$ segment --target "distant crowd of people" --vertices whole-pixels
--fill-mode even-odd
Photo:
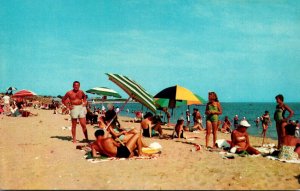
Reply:
[[[39,114],[35,113],[32,113],[29,108],[31,105],[28,101],[21,97],[19,97],[13,98],[8,92],[1,98],[0,103],[0,114],[13,117],[21,117],[36,116]]]

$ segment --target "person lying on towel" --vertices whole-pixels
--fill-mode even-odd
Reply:
[[[104,130],[100,129],[98,129],[94,134],[96,138],[96,140],[92,143],[91,147],[92,149],[92,153],[93,157],[99,157],[99,154],[103,156],[113,157],[122,158],[128,158],[134,156],[134,152],[136,149],[138,156],[142,156],[142,145],[141,138],[142,137],[137,134],[133,136],[123,145],[120,143],[116,142],[113,138],[109,137],[106,136]]]

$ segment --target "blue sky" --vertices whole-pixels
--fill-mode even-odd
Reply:
[[[275,0],[257,1],[238,1],[166,0],[162,1],[130,0],[103,1],[99,0],[48,0],[10,0],[0,2],[0,63],[1,75],[0,92],[4,92],[7,87],[14,86],[20,89],[29,89],[41,95],[64,95],[66,91],[72,89],[72,82],[78,79],[81,83],[81,89],[86,90],[97,86],[102,87],[110,87],[120,93],[125,99],[129,96],[107,78],[106,73],[116,73],[125,75],[140,83],[150,94],[154,95],[164,88],[178,84],[191,90],[207,100],[207,91],[214,91],[218,94],[220,102],[275,102],[274,97],[281,92],[287,102],[299,102],[300,88],[299,70],[300,66],[300,1],[279,1]]]

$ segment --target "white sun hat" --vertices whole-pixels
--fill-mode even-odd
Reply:
[[[240,126],[249,127],[251,126],[248,122],[247,120],[241,120],[240,125]]]

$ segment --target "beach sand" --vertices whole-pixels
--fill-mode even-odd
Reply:
[[[162,146],[162,154],[156,159],[124,160],[111,161],[96,163],[91,163],[84,158],[84,151],[76,149],[76,145],[84,145],[84,143],[72,144],[71,131],[61,127],[71,127],[68,115],[55,114],[49,110],[36,110],[31,108],[32,112],[38,113],[38,116],[22,117],[14,117],[0,116],[0,132],[1,136],[0,153],[1,158],[0,175],[0,186],[1,190],[14,189],[120,189],[197,189],[292,189],[300,189],[300,165],[271,160],[264,157],[236,157],[232,159],[223,159],[219,153],[207,151],[203,148],[199,151],[191,152],[193,145],[188,143],[197,143],[203,146],[205,139],[205,132],[189,133],[200,137],[193,140],[181,139],[174,139],[144,138],[145,143],[159,142]],[[118,117],[121,124],[126,127],[134,127],[140,124],[128,122],[129,118],[124,117]],[[87,125],[90,140],[95,140],[94,135],[95,128],[91,125]],[[250,141],[253,146],[260,146],[261,138],[251,137]],[[83,135],[80,125],[77,125],[77,139],[82,141]],[[218,132],[218,139],[230,139],[230,135]],[[164,125],[164,133],[171,135],[173,129]],[[267,139],[266,143],[276,143],[276,141]]]

